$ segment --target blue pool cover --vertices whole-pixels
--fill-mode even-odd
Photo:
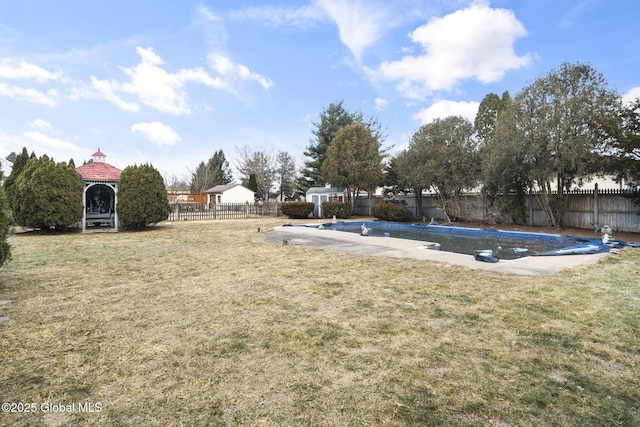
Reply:
[[[535,255],[544,256],[578,254],[589,254],[607,252],[613,247],[635,246],[639,245],[616,241],[612,241],[607,244],[603,244],[601,238],[586,238],[556,234],[514,231],[420,224],[411,224],[382,221],[347,221],[343,222],[331,222],[312,226],[333,230],[360,233],[363,225],[368,229],[368,236],[379,237],[392,237],[440,243],[440,250],[444,251],[475,255],[482,253],[486,254],[490,253],[495,254],[494,258],[505,259],[513,259]]]

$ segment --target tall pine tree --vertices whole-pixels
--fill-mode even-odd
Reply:
[[[229,163],[226,159],[223,150],[219,150],[206,162],[201,162],[191,176],[190,189],[191,193],[201,193],[212,187],[219,185],[228,184],[232,182],[233,178]]]
[[[303,154],[309,159],[305,161],[304,166],[297,181],[296,189],[297,193],[303,194],[311,187],[323,186],[327,180],[322,173],[322,165],[325,161],[328,149],[338,132],[343,128],[354,123],[360,123],[366,126],[371,132],[373,136],[380,142],[384,142],[384,136],[380,123],[374,118],[365,118],[360,111],[350,112],[343,105],[343,101],[332,103],[327,107],[323,111],[320,115],[320,121],[314,124],[315,128],[312,132],[314,137]]]

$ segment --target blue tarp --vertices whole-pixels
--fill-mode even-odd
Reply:
[[[440,243],[443,251],[463,253],[474,255],[491,250],[493,253],[490,259],[512,259],[525,256],[537,255],[543,256],[579,254],[587,254],[608,252],[611,247],[636,246],[640,245],[616,241],[604,245],[599,237],[587,238],[557,234],[515,231],[420,224],[411,224],[382,221],[341,221],[324,223],[321,228],[360,233],[363,224],[368,228],[370,236],[387,236]]]

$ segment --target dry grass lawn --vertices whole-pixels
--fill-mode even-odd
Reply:
[[[0,316],[8,317],[0,326],[0,394],[2,402],[33,405],[34,413],[1,413],[0,425],[193,426],[226,425],[291,426],[427,425],[488,426],[640,426],[640,249],[626,249],[599,262],[548,277],[504,276],[422,261],[360,256],[313,248],[265,244],[263,231],[285,222],[281,219],[165,223],[148,231],[99,234],[23,234],[10,236],[13,258],[0,272]]]

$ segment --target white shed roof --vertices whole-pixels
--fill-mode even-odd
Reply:
[[[205,193],[214,194],[221,194],[227,191],[232,188],[239,186],[245,189],[254,193],[253,191],[245,187],[240,184],[229,184],[225,185],[218,185],[213,187],[206,190],[205,189]]]
[[[339,193],[343,193],[347,190],[345,188],[335,187],[312,187],[307,190],[306,194],[326,194]]]

